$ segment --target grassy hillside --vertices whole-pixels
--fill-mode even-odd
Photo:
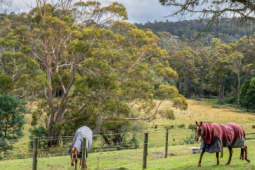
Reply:
[[[148,123],[149,127],[149,151],[147,169],[155,170],[156,169],[195,169],[199,158],[199,154],[192,154],[191,150],[188,147],[201,145],[199,143],[192,145],[180,145],[184,139],[194,133],[190,129],[186,128],[191,124],[193,125],[195,121],[212,122],[222,123],[233,122],[241,124],[247,133],[255,131],[251,128],[255,118],[255,114],[238,110],[232,106],[224,105],[216,105],[214,100],[207,100],[201,101],[189,100],[189,107],[187,111],[175,111],[176,120],[168,121],[170,120],[156,119],[155,121]],[[140,148],[135,150],[126,150],[106,152],[89,153],[88,167],[93,170],[98,169],[124,167],[131,169],[141,169],[143,153],[142,149],[143,143],[143,133],[138,133],[137,136],[140,144]],[[239,160],[240,149],[234,149],[234,157],[230,166],[224,166],[228,158],[228,152],[226,148],[224,151],[224,157],[220,159],[220,165],[216,167],[216,161],[215,154],[211,154],[205,153],[201,169],[255,169],[255,151],[254,140],[247,140],[246,143],[248,147],[249,158],[252,162],[250,164]],[[65,155],[68,148],[63,148],[62,156],[50,155],[53,157],[42,158],[39,154],[38,163],[38,169],[42,170],[47,169],[57,170],[58,169],[70,170],[75,168],[70,166],[70,157]],[[0,169],[22,170],[31,169],[32,165],[32,159],[21,159],[17,160],[10,160],[0,161]],[[28,133],[29,125],[27,124],[24,130],[26,136],[15,145],[15,153],[19,153],[27,151],[28,141]],[[168,126],[170,125],[174,125],[175,129],[170,129],[169,134],[169,147],[168,158],[164,158],[165,132],[164,126]],[[176,126],[180,125],[185,123],[185,128],[176,128]],[[163,103],[163,108],[172,104],[168,102]],[[26,117],[27,121],[29,121],[29,117]],[[246,136],[250,138],[254,136]]]

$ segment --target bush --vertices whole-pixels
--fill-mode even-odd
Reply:
[[[165,126],[166,129],[174,129],[174,125],[169,125],[171,126]]]
[[[135,149],[139,148],[139,142],[135,136],[133,136],[133,137],[130,141],[126,142],[124,139],[123,144],[124,142],[123,146],[126,148],[135,148]]]
[[[48,134],[48,130],[43,127],[44,126],[40,126],[38,127],[34,127],[33,129],[29,129],[29,131],[31,135],[28,137],[31,139],[29,143],[29,147],[32,148],[33,148],[33,138],[36,137],[45,138],[45,140],[40,140],[39,144],[38,145],[39,148],[47,148],[48,144],[47,146],[48,140],[47,141]]]
[[[174,111],[170,109],[165,109],[165,110],[160,112],[161,116],[164,117],[165,117],[170,120],[175,120],[175,118]]]
[[[196,129],[196,125],[193,125],[191,124],[187,127],[193,131]]]
[[[179,93],[178,97],[174,98],[173,102],[173,106],[182,110],[187,110],[188,106],[188,103],[185,97],[180,94]]]
[[[197,142],[196,142],[194,138],[195,138],[194,134],[191,134],[189,137],[187,134],[186,138],[182,139],[183,140],[179,143],[183,145],[186,144],[190,144],[199,143]]]
[[[178,128],[185,128],[185,124],[180,124],[182,125],[178,125]]]
[[[226,98],[225,101],[226,103],[233,104],[237,102],[237,97],[232,97],[234,98]]]
[[[220,108],[220,106],[214,105],[212,106],[210,107],[212,108]]]

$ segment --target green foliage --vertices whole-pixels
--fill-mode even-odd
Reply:
[[[196,20],[187,20],[175,22],[167,22],[161,21],[155,22],[153,23],[148,21],[148,22],[144,24],[140,23],[136,23],[136,26],[141,29],[145,29],[147,28],[158,34],[160,32],[167,32],[171,34],[173,36],[169,36],[173,39],[177,38],[176,42],[177,40],[178,42],[180,38],[182,41],[189,40],[187,41],[193,40],[196,36],[201,31],[205,28],[207,23],[209,20],[207,19],[202,20],[204,21],[199,22]],[[236,30],[228,30],[227,32],[226,28],[228,28],[235,23],[231,23],[231,19],[225,18],[224,17],[224,21],[223,21],[218,25],[217,30],[218,34],[222,37],[222,41],[225,43],[233,43],[237,41],[241,37],[247,35],[245,31],[248,31],[244,29],[246,28],[236,28]],[[209,44],[213,37],[216,37],[216,30],[215,25],[217,24],[214,24],[211,29],[207,30],[206,34],[203,34],[203,36],[200,36],[197,41],[201,42],[204,46]],[[252,31],[252,27],[247,26],[247,30]],[[164,3],[164,0],[160,0],[163,1]]]
[[[177,72],[171,67],[169,53],[158,46],[159,37],[151,31],[138,29],[134,24],[118,21],[127,19],[127,13],[125,8],[122,4],[115,2],[104,5],[97,1],[78,2],[74,4],[75,8],[62,10],[62,6],[70,6],[71,1],[61,1],[57,7],[50,3],[44,4],[39,3],[27,13],[22,13],[11,19],[0,20],[0,28],[1,32],[0,41],[1,57],[0,64],[1,68],[0,77],[0,83],[4,82],[0,88],[0,92],[6,92],[10,94],[31,99],[41,99],[32,115],[31,125],[35,127],[39,124],[39,118],[43,120],[49,131],[49,137],[61,135],[72,135],[78,127],[85,124],[92,129],[102,126],[102,130],[113,129],[110,133],[117,129],[120,124],[129,128],[140,127],[129,122],[129,118],[137,117],[139,120],[152,114],[157,102],[153,100],[156,94],[161,100],[172,100],[179,94],[178,90],[174,85],[178,78]],[[165,113],[168,118],[172,119],[173,115]],[[137,110],[146,114],[135,114]],[[195,53],[188,51],[190,56]],[[148,117],[152,120],[155,116]],[[102,124],[97,122],[103,120]],[[137,108],[133,109],[135,104]]]
[[[179,94],[178,97],[174,98],[173,101],[173,106],[182,110],[187,110],[188,106],[188,103],[186,99],[183,95]]]
[[[212,108],[221,108],[221,107],[217,105],[213,105],[213,106],[210,107]]]
[[[173,99],[178,95],[178,91],[176,87],[174,86],[164,85],[160,85],[158,90],[157,91],[157,96],[161,97],[163,99],[169,99],[169,100]]]
[[[249,79],[245,81],[241,87],[241,93],[239,102],[240,102],[241,107],[248,109],[246,110],[253,109],[255,108],[255,93],[254,95],[255,91],[255,78],[251,78],[253,79]]]
[[[188,145],[191,144],[199,143],[195,141],[195,135],[193,134],[189,134],[191,135],[187,135],[186,138],[183,138],[180,144],[184,145],[184,144]]]
[[[40,127],[36,127],[29,129],[30,137],[29,135],[30,140],[29,145],[30,148],[33,148],[33,138],[37,137],[41,139],[40,141],[39,139],[38,147],[41,148],[46,148],[48,147],[47,142],[48,144],[48,140],[46,140],[48,135],[48,130],[43,127],[44,126],[38,126]]]
[[[170,120],[175,120],[175,118],[174,111],[170,109],[166,109],[162,111],[161,110],[160,115],[163,117],[165,117]]]
[[[178,128],[185,128],[185,124],[180,124],[182,125],[178,125]]]
[[[5,74],[0,74],[0,83],[1,85],[0,90],[0,94],[5,92],[9,90],[11,85],[12,81],[11,77]]]
[[[233,104],[237,102],[237,97],[232,97],[230,98],[225,98],[225,102],[231,104]]]
[[[124,142],[123,147],[132,149],[136,149],[139,148],[139,144],[140,142],[137,138],[136,136],[133,136],[131,140],[127,141],[128,140],[123,140],[123,144]]]
[[[13,139],[18,139],[22,137],[23,135],[22,130],[25,123],[24,115],[22,114],[24,113],[26,108],[25,105],[26,104],[23,100],[16,98],[16,97],[5,94],[0,94],[0,140],[5,142],[0,145],[0,152],[5,151],[7,148],[12,149],[8,142],[6,141],[10,140],[14,140],[11,142],[17,142]]]
[[[193,131],[196,129],[196,125],[191,124],[187,127]]]

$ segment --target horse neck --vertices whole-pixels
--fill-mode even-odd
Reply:
[[[203,126],[203,136],[206,137],[207,135],[206,134],[208,133],[206,133],[208,126],[209,123],[203,123],[202,128]]]

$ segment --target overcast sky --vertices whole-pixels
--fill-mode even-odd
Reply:
[[[166,16],[173,12],[173,8],[171,7],[165,7],[161,5],[160,4],[158,0],[114,0],[116,1],[123,4],[125,6],[128,13],[128,18],[129,18],[128,22],[135,23],[146,23],[147,21],[154,22],[155,20],[160,21],[166,21],[167,19],[170,21],[176,21],[179,19],[175,17],[164,18],[164,16]],[[14,10],[15,11],[21,12],[25,11],[29,11],[29,7],[23,2],[26,1],[30,1],[34,3],[35,6],[35,0],[13,0],[11,12]]]

